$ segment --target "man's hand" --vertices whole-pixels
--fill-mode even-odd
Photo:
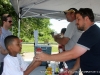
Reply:
[[[2,46],[0,44],[0,54],[2,51]]]
[[[4,55],[8,54],[8,51],[3,49],[3,48],[0,44],[0,53]]]
[[[37,53],[35,57],[34,57],[36,61],[48,61],[48,59],[50,56],[50,55],[43,52],[39,52],[41,53]]]
[[[70,69],[69,71],[69,75],[73,75],[74,73],[74,71]]]
[[[54,38],[60,38],[61,35],[59,34],[55,35],[54,34]]]
[[[1,52],[1,44],[0,46],[0,54]]]

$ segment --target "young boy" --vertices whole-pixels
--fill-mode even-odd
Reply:
[[[2,75],[29,75],[29,73],[39,65],[42,63],[40,62],[36,62],[33,60],[29,66],[27,63],[26,64],[20,55],[19,52],[20,54],[22,46],[20,40],[17,36],[11,35],[9,36],[7,36],[4,41],[5,45],[5,46],[7,49],[9,53],[4,59],[4,67]]]

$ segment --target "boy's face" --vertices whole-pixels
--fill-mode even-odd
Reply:
[[[21,52],[22,46],[22,45],[19,39],[17,38],[15,39],[14,39],[11,45],[11,47],[14,53],[16,53],[16,54]]]

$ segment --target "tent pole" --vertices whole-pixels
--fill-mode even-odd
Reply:
[[[20,12],[19,14],[18,25],[18,36],[20,39],[20,19],[21,21],[20,16]]]
[[[18,34],[17,34],[20,39],[20,19],[21,21],[20,16],[20,11],[19,4],[19,0],[17,0],[18,10]]]

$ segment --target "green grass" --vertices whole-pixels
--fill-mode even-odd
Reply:
[[[33,44],[22,44],[22,52],[33,52],[34,50]]]
[[[22,52],[20,53],[27,52],[34,52],[34,48],[33,44],[22,44]],[[58,52],[58,46],[56,45],[51,45],[52,49],[52,52]]]

